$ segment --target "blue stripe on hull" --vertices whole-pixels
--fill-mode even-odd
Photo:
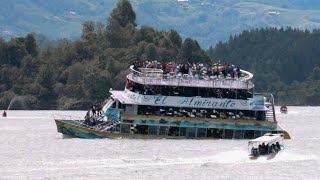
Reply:
[[[58,132],[68,135],[73,136],[89,139],[101,138],[105,138],[91,133],[89,133],[83,132],[75,128],[76,127],[70,128],[63,126],[63,124],[61,124],[56,128],[58,128]]]

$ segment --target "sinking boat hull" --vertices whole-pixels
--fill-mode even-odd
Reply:
[[[107,138],[114,139],[123,138],[127,138],[148,139],[161,139],[165,138],[170,139],[184,139],[183,137],[175,136],[169,136],[171,137],[165,136],[155,136],[151,135],[135,134],[118,133],[112,132],[107,132],[94,129],[89,128],[91,127],[83,126],[81,125],[82,121],[79,121],[79,124],[74,123],[73,120],[63,120],[55,119],[55,120],[57,127],[58,132],[62,133],[63,134],[75,137],[86,138],[86,139]]]
[[[189,138],[198,139],[212,139],[214,138],[202,137],[192,137],[180,136],[156,135],[143,134],[127,133],[121,133],[117,131],[105,131],[97,129],[98,128],[94,129],[94,128],[89,126],[83,125],[84,120],[71,120],[55,119],[56,124],[57,128],[57,131],[63,134],[75,137],[86,138],[86,139],[103,138],[109,138],[113,139],[122,138],[126,138],[147,139],[164,139],[162,138],[171,139],[185,139]],[[282,130],[278,132],[284,132],[282,133],[287,134],[286,139],[290,139],[290,137],[288,133]],[[246,138],[241,138],[244,139]]]

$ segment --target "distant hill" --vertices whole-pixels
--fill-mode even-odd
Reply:
[[[81,31],[82,22],[86,20],[101,21],[105,21],[107,16],[115,5],[117,1],[93,0],[71,0],[73,1],[59,0],[3,0],[0,9],[0,36],[7,38],[23,35],[29,32],[34,32],[45,35],[52,39],[59,38],[73,38],[78,37]]]
[[[239,0],[190,0],[181,2],[177,0],[130,0],[137,15],[137,19],[138,25],[148,25],[158,29],[166,30],[173,29],[177,30],[183,37],[191,37],[198,40],[203,47],[207,49],[210,45],[214,45],[219,41],[224,41],[228,39],[231,34],[238,34],[244,30],[252,29],[262,27],[282,27],[290,26],[294,28],[309,29],[320,28],[320,1],[308,0],[247,0],[243,1]],[[2,4],[0,7],[0,36],[6,39],[16,36],[24,35],[29,32],[34,32],[45,35],[52,39],[69,38],[76,38],[80,36],[82,22],[86,20],[101,21],[105,23],[108,16],[118,0],[75,0],[71,1],[61,0],[2,0]]]

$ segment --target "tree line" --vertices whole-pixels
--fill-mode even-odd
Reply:
[[[302,105],[320,105],[320,30],[315,29],[314,31],[294,29],[290,27],[285,28],[265,28],[255,29],[248,31],[244,31],[238,35],[230,36],[229,40],[224,43],[220,42],[213,48],[211,46],[207,52],[212,59],[228,62],[232,62],[240,66],[240,68],[248,70],[254,74],[255,91],[273,93],[277,104]]]
[[[10,105],[11,109],[87,109],[93,104],[100,102],[107,98],[109,89],[124,89],[125,77],[128,72],[128,67],[136,60],[141,59],[162,61],[189,62],[210,62],[210,59],[206,52],[202,49],[197,41],[190,38],[182,39],[180,35],[175,30],[165,31],[159,31],[147,26],[137,27],[136,20],[136,15],[132,8],[131,3],[127,0],[119,0],[116,6],[112,11],[105,24],[100,22],[87,21],[83,23],[81,37],[74,41],[63,39],[56,41],[49,41],[45,38],[31,33],[24,37],[13,38],[7,42],[0,38],[0,109],[5,109]]]
[[[106,23],[89,21],[83,23],[81,37],[74,41],[63,39],[56,41],[48,41],[45,37],[31,33],[23,37],[13,38],[9,41],[0,40],[0,109],[7,109],[9,105],[13,109],[88,109],[91,105],[102,101],[107,98],[109,89],[123,89],[125,84],[125,77],[128,73],[128,67],[136,60],[140,59],[164,62],[173,61],[177,62],[232,63],[244,69],[254,73],[255,92],[272,92],[276,98],[276,104],[285,103],[291,105],[320,105],[320,59],[320,30],[311,31],[286,28],[266,28],[244,31],[238,35],[231,36],[228,42],[219,42],[215,47],[211,47],[206,51],[202,49],[196,40],[190,38],[182,39],[176,30],[160,31],[148,26],[137,27],[135,14],[129,0],[119,0],[116,6],[112,11]]]

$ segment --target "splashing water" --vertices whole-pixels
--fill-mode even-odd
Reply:
[[[8,107],[7,110],[7,112],[10,108],[16,97],[15,95],[10,102]]]
[[[7,111],[11,109],[9,108],[13,108],[10,106],[14,106],[15,109],[17,109],[17,108],[22,110],[24,109],[28,109],[26,106],[24,97],[22,96],[13,96],[15,97],[11,100],[7,109]]]

